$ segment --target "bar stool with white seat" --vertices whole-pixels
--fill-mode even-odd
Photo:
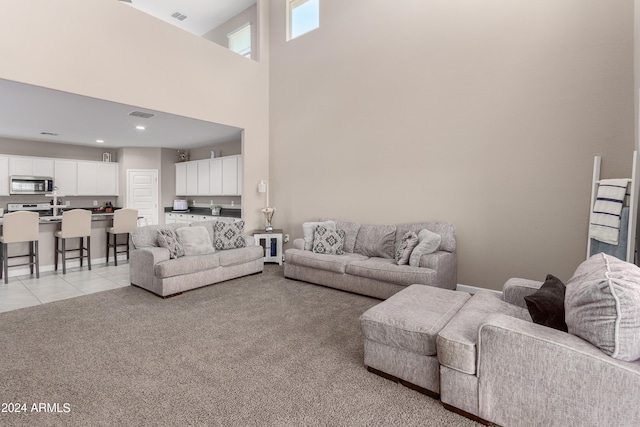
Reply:
[[[66,274],[66,260],[71,259],[79,259],[81,268],[83,265],[83,259],[87,258],[88,269],[91,270],[90,240],[92,215],[90,211],[81,209],[74,209],[72,210],[63,212],[62,217],[61,229],[54,233],[55,239],[55,270],[58,271],[58,264],[59,254],[62,254],[62,260],[63,274]],[[79,247],[72,249],[66,249],[66,239],[79,238]],[[66,252],[74,252],[79,251],[78,256],[70,258],[66,256]],[[84,239],[86,236],[86,248],[84,245]],[[61,241],[61,248],[58,242]]]
[[[115,210],[113,218],[113,226],[106,229],[107,236],[106,257],[106,262],[108,265],[109,259],[109,254],[110,248],[113,248],[114,260],[115,267],[117,264],[117,254],[125,252],[129,261],[129,234],[133,228],[137,227],[138,214],[138,210],[130,208]],[[126,242],[117,243],[117,236],[120,234],[126,234]],[[126,250],[118,251],[117,247],[126,245]],[[110,244],[110,237],[112,237],[112,241]]]
[[[31,274],[33,274],[35,265],[36,278],[39,278],[39,251],[38,247],[39,229],[39,214],[35,212],[20,211],[4,214],[3,223],[3,232],[0,238],[0,261],[1,265],[0,272],[0,279],[4,273],[4,284],[8,283],[8,268],[11,267],[29,265]],[[8,243],[29,242],[29,253],[27,254],[8,256]],[[10,265],[8,261],[11,258],[23,258],[29,256],[29,262],[25,263]]]

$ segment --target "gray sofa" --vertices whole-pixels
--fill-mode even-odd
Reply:
[[[369,225],[335,219],[323,219],[319,221],[334,221],[336,229],[345,230],[344,254],[340,255],[316,253],[305,246],[305,239],[294,239],[293,247],[285,251],[284,277],[326,286],[383,299],[387,298],[412,284],[419,284],[451,289],[455,289],[457,282],[457,265],[455,228],[452,224],[443,222],[421,222],[396,225]],[[394,264],[395,252],[405,234],[410,231],[417,233],[425,229],[442,236],[437,251],[419,257],[419,265],[415,266]]]
[[[211,253],[187,255],[171,259],[170,250],[158,244],[158,231],[162,229],[168,229],[175,232],[186,224],[167,224],[165,225],[151,225],[135,228],[130,235],[130,284],[143,288],[163,297],[174,295],[188,290],[263,271],[264,265],[264,256],[263,247],[256,245],[253,237],[243,234],[238,237],[244,239],[245,247],[219,250],[214,248]],[[193,223],[189,226],[198,226],[206,228],[210,237],[210,242],[214,241],[216,220]]]
[[[640,267],[603,254],[596,254],[581,264],[565,286],[551,275],[543,282],[514,278],[506,282],[502,292],[480,291],[471,297],[464,293],[414,285],[370,309],[361,316],[361,324],[365,340],[365,364],[374,372],[440,398],[445,407],[470,418],[503,426],[640,426]]]

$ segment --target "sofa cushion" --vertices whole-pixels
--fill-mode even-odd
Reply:
[[[302,224],[303,231],[304,245],[304,249],[310,251],[313,249],[314,239],[316,228],[319,225],[323,226],[330,229],[336,229],[336,225],[334,221],[320,221],[316,222],[307,222]]]
[[[563,331],[567,333],[567,326],[565,320],[565,311],[564,304],[566,287],[562,281],[556,277],[549,274],[541,287],[536,291],[530,295],[524,297],[527,307],[532,319],[535,323]]]
[[[221,267],[227,267],[242,264],[260,259],[264,257],[264,251],[262,246],[257,245],[249,246],[249,247],[225,250],[216,252]]]
[[[196,255],[213,253],[215,251],[212,245],[209,234],[206,228],[201,226],[189,226],[187,227],[183,227],[176,229],[176,235],[184,250],[184,255]]]
[[[415,232],[409,231],[403,237],[400,245],[397,247],[395,255],[395,263],[399,265],[405,265],[409,264],[409,259],[411,254],[413,250],[419,242],[418,236]]]
[[[437,340],[437,353],[440,364],[455,370],[475,376],[477,366],[476,347],[479,328],[488,316],[495,313],[503,314],[531,322],[531,318],[527,309],[503,302],[499,293],[488,291],[479,291],[469,300],[442,330],[439,334]]]
[[[432,253],[438,250],[442,239],[441,236],[427,229],[422,229],[418,234],[418,238],[419,242],[410,255],[409,264],[414,267],[419,267],[420,263],[420,259],[423,255]]]
[[[395,238],[396,232],[396,227],[392,225],[361,225],[357,237],[355,245],[354,252],[370,257],[392,258],[393,260],[396,246]]]
[[[436,338],[438,333],[464,304],[469,298],[469,294],[416,284],[408,287],[366,311],[360,318],[363,334],[367,339],[401,349],[428,356],[436,354]]]
[[[184,256],[179,258],[161,262],[154,266],[154,273],[157,278],[164,278],[177,276],[217,268],[220,266],[219,257],[215,254],[208,254],[204,255],[200,255]]]
[[[343,249],[345,253],[353,253],[358,233],[361,226],[359,223],[341,220],[339,219],[322,218],[319,220],[324,221],[330,220],[336,223],[336,229],[341,229],[345,231],[345,241]]]
[[[135,227],[130,234],[131,240],[135,248],[152,247],[158,247],[157,238],[159,229],[167,229],[174,230],[178,228],[178,226],[183,226],[183,224],[171,223],[173,224],[159,225],[150,225],[139,227]]]
[[[216,221],[214,228],[214,240],[213,245],[216,250],[221,250],[238,248],[247,246],[245,240],[242,234],[244,229],[244,221],[228,222],[220,221]]]
[[[569,333],[576,335],[598,347],[606,354],[614,358],[626,361],[634,361],[640,359],[640,268],[632,264],[601,253],[592,256],[578,267],[574,275],[567,283],[565,302],[565,315]]]
[[[455,228],[452,224],[444,222],[420,222],[418,223],[409,223],[397,225],[396,242],[396,246],[401,240],[403,235],[408,231],[413,231],[418,234],[422,229],[426,229],[441,236],[440,250],[451,252],[456,252],[456,243]]]
[[[314,234],[313,251],[315,253],[339,255],[344,254],[343,248],[345,236],[344,230],[337,230],[318,225]]]
[[[363,260],[355,260],[347,264],[345,271],[348,274],[400,285],[420,284],[425,285],[434,285],[436,277],[436,271],[432,269],[421,267],[413,267],[395,264],[395,260],[386,258],[373,257]]]
[[[185,251],[174,230],[167,228],[161,228],[157,230],[157,245],[168,250],[169,251],[170,259],[173,259],[181,257],[185,255]]]
[[[350,263],[356,261],[366,260],[367,257],[357,254],[332,255],[322,254],[318,254],[308,251],[297,249],[288,249],[285,253],[285,263],[292,265],[296,265],[334,272],[337,273],[345,273],[346,266]]]

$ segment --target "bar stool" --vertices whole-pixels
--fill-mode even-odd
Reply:
[[[8,268],[11,267],[29,265],[31,274],[33,274],[35,265],[36,278],[39,278],[39,251],[38,247],[39,229],[39,214],[35,212],[20,211],[4,214],[3,223],[3,233],[0,237],[0,261],[1,265],[0,272],[0,279],[4,273],[4,283],[8,284]],[[8,256],[8,243],[29,242],[29,253],[27,254]],[[11,258],[23,258],[29,256],[29,262],[9,266],[8,260]]]
[[[115,267],[117,264],[117,253],[126,253],[128,261],[129,259],[129,234],[133,228],[137,227],[138,213],[138,209],[125,208],[114,211],[113,226],[106,229],[107,236],[106,257],[106,262],[108,265],[109,259],[109,254],[110,248],[113,248],[114,260]],[[117,236],[120,234],[126,234],[126,242],[117,243]],[[117,250],[118,246],[126,246],[126,250],[119,251]],[[110,238],[112,235],[112,243],[110,243]]]
[[[62,217],[61,230],[54,232],[55,240],[55,270],[58,271],[58,264],[59,254],[62,254],[62,260],[63,274],[66,274],[66,260],[71,259],[80,259],[80,266],[83,267],[83,258],[87,258],[88,269],[91,270],[90,240],[92,215],[90,211],[81,209],[74,209],[72,210],[63,212]],[[71,249],[66,249],[66,239],[79,238],[79,248]],[[79,251],[79,256],[68,258],[65,253]],[[84,239],[86,236],[86,248],[84,245]],[[61,249],[59,246],[59,240],[61,240]]]

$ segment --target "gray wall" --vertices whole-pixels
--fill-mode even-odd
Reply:
[[[228,48],[228,41],[227,34],[235,30],[248,23],[251,23],[251,40],[252,46],[251,55],[251,59],[256,60],[259,58],[258,34],[257,5],[255,4],[204,35],[203,38],[207,39],[227,48]]]
[[[628,177],[631,173],[630,155],[634,147],[633,1],[590,0],[456,1],[437,2],[409,1],[402,4],[381,0],[354,0],[347,2],[323,1],[320,5],[320,29],[285,43],[285,2],[272,2],[270,14],[270,177],[272,203],[277,209],[273,224],[298,238],[302,222],[332,215],[365,223],[396,223],[425,220],[450,221],[457,226],[459,265],[458,283],[497,289],[512,275],[542,280],[548,272],[566,280],[585,257],[593,155],[603,155],[603,177]]]

